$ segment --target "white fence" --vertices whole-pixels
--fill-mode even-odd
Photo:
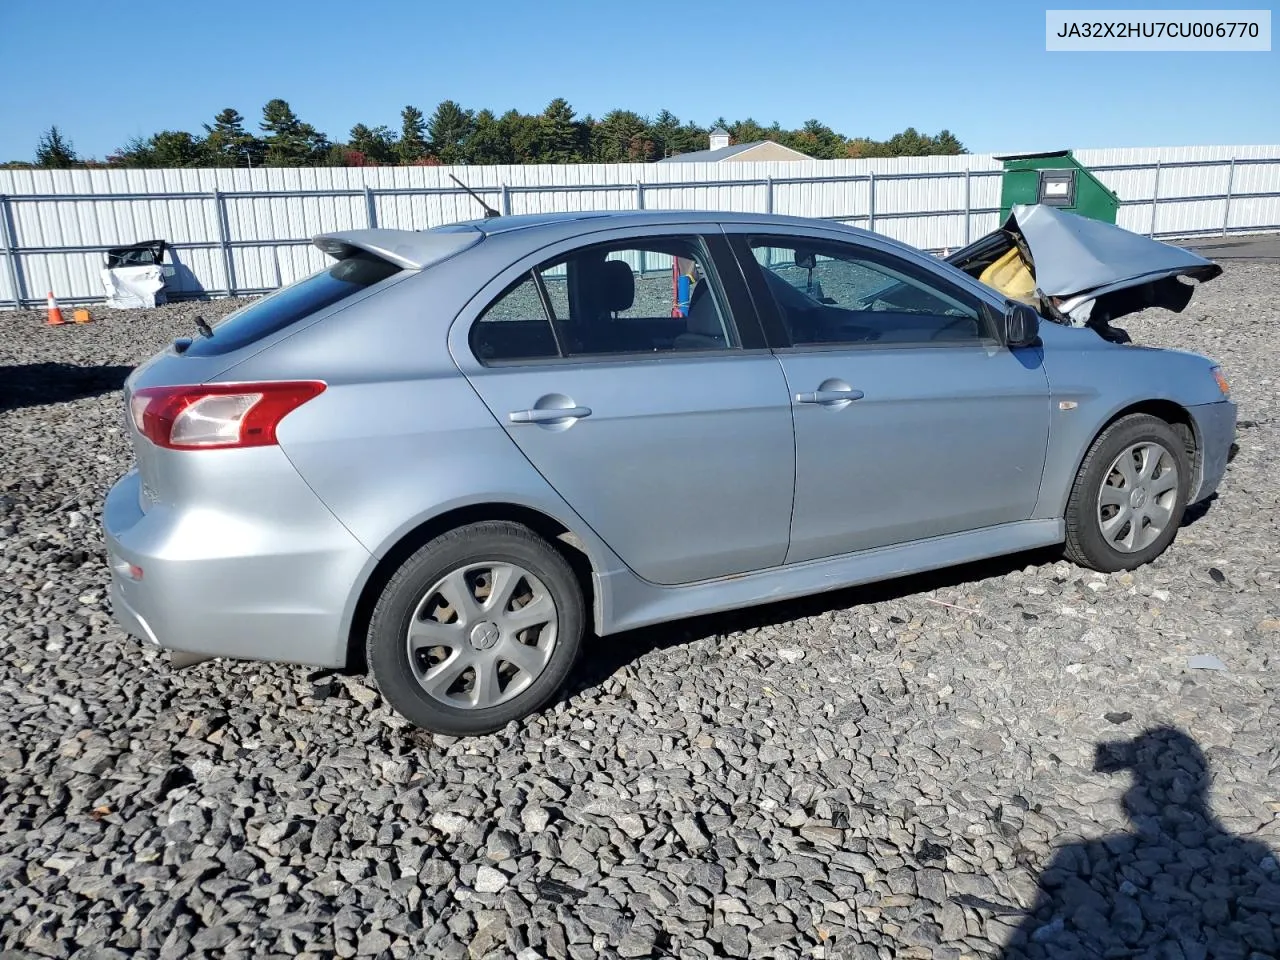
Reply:
[[[100,276],[105,248],[153,239],[167,239],[179,271],[173,283],[179,296],[220,296],[268,291],[321,267],[325,259],[309,242],[319,232],[370,226],[418,229],[481,216],[477,203],[448,178],[453,173],[504,214],[584,209],[710,209],[770,212],[825,218],[865,227],[932,251],[961,245],[997,227],[1002,164],[989,154],[951,157],[728,164],[604,164],[519,166],[262,169],[69,170],[0,170],[0,307],[41,303],[49,289],[70,304],[103,299]],[[1120,226],[1158,237],[1183,237],[1280,229],[1280,145],[1078,150],[1075,156],[1121,197]]]

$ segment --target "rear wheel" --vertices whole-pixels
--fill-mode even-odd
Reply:
[[[1137,414],[1119,418],[1097,438],[1082,464],[1071,493],[1066,512],[1066,554],[1073,562],[1103,572],[1133,569],[1158,557],[1173,540],[1183,518],[1191,477],[1190,459],[1181,438],[1167,422],[1151,415]]]
[[[458,736],[492,732],[543,707],[562,685],[579,654],[585,617],[582,590],[569,564],[555,548],[528,528],[510,522],[486,522],[469,525],[436,538],[411,556],[387,583],[371,617],[366,647],[369,666],[379,689],[395,709],[413,724],[433,732]]]

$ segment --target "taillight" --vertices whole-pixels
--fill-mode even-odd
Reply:
[[[130,404],[133,421],[140,433],[158,446],[173,449],[217,449],[275,445],[277,426],[287,414],[325,390],[325,384],[317,381],[280,381],[276,382],[217,384],[141,388],[133,394]]]

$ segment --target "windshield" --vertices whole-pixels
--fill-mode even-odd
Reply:
[[[231,314],[213,326],[213,337],[196,337],[185,353],[190,356],[215,356],[239,349],[354,295],[400,272],[402,268],[371,254],[360,252],[336,262],[329,268],[283,288]]]

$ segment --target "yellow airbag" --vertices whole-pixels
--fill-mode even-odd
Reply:
[[[1016,245],[988,266],[980,275],[981,282],[993,287],[1009,297],[1020,300],[1033,300],[1036,287],[1035,279],[1029,267],[1022,257]]]

